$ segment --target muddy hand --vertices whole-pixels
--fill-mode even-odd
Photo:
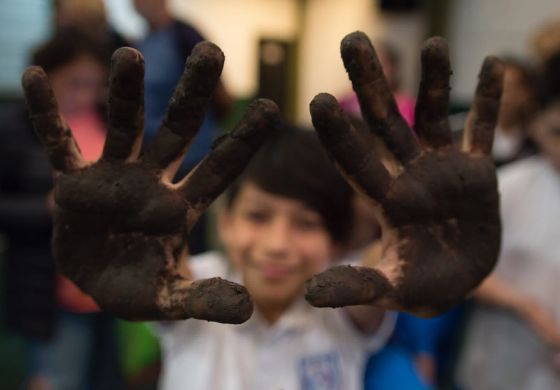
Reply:
[[[373,201],[383,232],[383,256],[376,267],[335,267],[314,277],[307,283],[306,297],[312,305],[334,307],[359,304],[373,304],[389,309],[406,311],[421,315],[438,314],[458,303],[482,281],[494,267],[499,252],[501,229],[495,168],[490,156],[502,85],[503,66],[497,58],[487,57],[483,63],[474,102],[468,117],[462,146],[453,145],[448,119],[450,69],[447,44],[442,38],[430,38],[422,50],[422,75],[415,115],[415,131],[411,130],[401,116],[370,41],[363,33],[357,32],[345,37],[341,45],[343,61],[358,97],[369,132],[353,128],[334,98],[327,94],[320,94],[310,103],[313,122],[323,144],[349,182],[359,191],[367,195]],[[391,156],[388,164],[373,153],[375,141],[382,143]]]
[[[55,186],[56,209],[53,242],[54,254],[61,272],[94,298],[101,308],[123,318],[137,320],[164,320],[194,318],[229,323],[240,323],[249,318],[252,312],[252,304],[245,287],[217,278],[192,281],[186,261],[188,256],[187,237],[190,230],[206,208],[243,169],[257,149],[278,125],[278,110],[273,102],[265,100],[254,101],[236,128],[218,141],[208,155],[186,178],[175,184],[171,180],[203,120],[205,111],[222,70],[224,58],[220,48],[208,42],[196,45],[186,63],[185,71],[168,106],[167,112],[152,145],[140,156],[143,127],[143,90],[144,62],[140,52],[125,47],[116,51],[112,59],[109,99],[109,129],[102,156],[97,162],[84,161],[68,127],[59,113],[56,101],[45,74],[39,67],[28,68],[22,79],[25,95],[35,129],[48,152],[52,165],[60,173]]]

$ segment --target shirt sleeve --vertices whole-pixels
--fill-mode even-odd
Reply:
[[[322,314],[329,317],[322,320],[331,325],[331,331],[341,335],[345,340],[354,342],[358,348],[364,348],[366,352],[371,353],[379,350],[386,344],[393,333],[395,328],[398,313],[390,311],[385,311],[383,320],[378,329],[375,333],[366,333],[361,331],[356,327],[347,311],[342,308],[336,309],[322,309]],[[339,264],[355,266],[359,266],[363,255],[363,251],[357,251],[347,255],[340,260]]]

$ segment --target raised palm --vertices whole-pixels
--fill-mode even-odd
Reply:
[[[438,37],[427,41],[422,52],[422,77],[416,109],[414,132],[409,128],[399,112],[372,45],[364,34],[358,32],[347,35],[341,45],[342,57],[370,130],[359,129],[352,126],[333,97],[327,94],[318,95],[311,103],[313,122],[321,140],[351,184],[374,202],[382,229],[383,257],[375,267],[334,267],[308,281],[306,297],[313,305],[334,307],[358,304],[374,304],[390,309],[402,310],[423,315],[437,314],[458,303],[488,275],[496,263],[500,242],[501,230],[495,169],[490,154],[501,92],[503,67],[498,59],[489,56],[483,64],[475,99],[466,127],[462,146],[453,145],[448,119],[449,79],[451,73],[446,42]],[[375,152],[380,142],[392,156],[384,161]]]
[[[174,184],[172,179],[180,162],[203,120],[205,110],[223,67],[224,55],[217,46],[205,41],[194,48],[153,144],[140,156],[143,125],[143,85],[144,63],[140,53],[130,48],[119,49],[113,56],[109,92],[109,129],[102,157],[96,162],[84,161],[69,129],[60,115],[46,76],[40,68],[32,67],[27,70],[22,80],[27,101],[36,130],[47,149],[54,168],[61,173],[56,180],[55,191],[56,204],[53,243],[54,254],[61,272],[94,298],[101,308],[123,318],[149,320],[196,318],[229,323],[240,323],[249,318],[252,312],[252,304],[245,287],[217,278],[193,281],[184,262],[188,256],[187,238],[190,230],[206,208],[240,172],[260,145],[279,124],[278,111],[274,103],[263,99],[254,102],[236,128],[218,141],[210,153],[186,178]]]

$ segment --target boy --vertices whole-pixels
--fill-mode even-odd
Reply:
[[[305,282],[305,299],[314,306],[348,307],[342,310],[321,312],[299,303],[306,277],[325,268],[334,253],[335,235],[325,227],[330,219],[312,211],[322,206],[303,202],[295,196],[272,192],[244,180],[222,220],[222,234],[232,262],[239,267],[245,287],[219,278],[197,279],[204,271],[187,265],[186,236],[202,212],[236,177],[271,131],[279,127],[278,110],[271,101],[257,100],[234,131],[218,141],[211,153],[185,178],[177,183],[170,182],[201,120],[223,64],[223,53],[209,42],[195,47],[153,145],[139,158],[142,121],[142,59],[137,51],[121,49],[114,54],[110,90],[110,129],[102,158],[94,164],[84,161],[56,110],[56,104],[41,70],[31,67],[24,76],[23,85],[36,129],[49,150],[54,167],[65,173],[58,178],[56,197],[58,207],[53,246],[61,269],[97,300],[101,307],[131,319],[200,319],[228,323],[245,323],[256,307],[255,317],[269,334],[271,324],[298,326],[298,311],[305,310],[319,327],[299,341],[279,346],[310,353],[295,366],[287,364],[282,355],[273,356],[257,320],[238,328],[192,321],[177,326],[193,327],[188,340],[178,332],[167,347],[166,378],[181,378],[166,386],[188,386],[188,379],[180,377],[188,365],[196,364],[198,349],[214,364],[201,377],[201,386],[233,388],[281,386],[287,388],[299,386],[348,389],[359,385],[358,369],[337,376],[343,349],[346,356],[359,356],[358,335],[351,325],[369,334],[380,330],[384,309],[398,309],[420,314],[438,313],[459,301],[492,270],[497,256],[500,232],[495,174],[489,154],[501,88],[502,65],[494,58],[485,60],[463,150],[453,147],[447,119],[450,71],[445,41],[437,38],[428,41],[423,51],[423,73],[416,117],[417,140],[398,112],[370,42],[363,33],[352,33],[344,39],[340,50],[373,135],[353,128],[331,95],[318,95],[311,104],[313,122],[323,143],[351,184],[373,200],[384,233],[381,255],[360,267],[336,266]],[[395,158],[384,165],[369,152],[380,138]],[[262,367],[271,367],[274,383],[258,383]],[[221,347],[253,356],[221,356]],[[268,234],[244,223],[263,221]],[[262,250],[261,243],[271,239],[272,250]],[[340,334],[354,341],[349,344],[340,341]],[[334,355],[328,345],[337,345]],[[294,241],[283,242],[288,234]]]
[[[359,330],[344,310],[324,310],[311,307],[303,299],[303,283],[314,274],[325,270],[336,253],[340,252],[351,224],[350,189],[329,162],[314,133],[299,130],[285,130],[262,147],[228,193],[225,210],[220,214],[219,233],[225,248],[225,257],[213,252],[193,257],[189,263],[194,280],[219,276],[243,284],[248,290],[256,310],[248,321],[238,327],[200,321],[185,321],[159,327],[164,351],[164,366],[161,384],[163,389],[191,388],[195,389],[304,388],[347,389],[360,388],[367,354],[381,347],[392,331],[394,317],[390,315],[384,319],[382,310],[371,309],[370,329]]]

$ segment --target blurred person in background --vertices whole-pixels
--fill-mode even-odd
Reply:
[[[533,121],[539,109],[538,80],[536,73],[530,66],[517,59],[510,58],[503,60],[505,65],[504,83],[499,115],[492,152],[493,157],[498,167],[516,160],[533,155],[537,152],[537,148],[528,134],[529,126]]]
[[[377,55],[382,67],[385,76],[390,86],[395,98],[398,107],[401,114],[409,125],[413,127],[414,121],[414,115],[415,101],[413,97],[409,95],[406,91],[402,90],[401,83],[401,56],[397,48],[387,41],[381,41],[375,45]],[[361,117],[361,111],[356,94],[352,91],[340,99],[340,104],[345,111],[354,116]]]
[[[530,134],[542,151],[542,155],[527,158],[508,165],[498,172],[503,232],[501,255],[496,270],[476,291],[475,296],[481,304],[473,311],[465,342],[465,348],[459,371],[460,380],[467,390],[504,389],[551,390],[560,388],[560,289],[558,282],[560,275],[560,243],[558,239],[560,208],[560,105],[558,101],[549,105],[538,117]]]
[[[6,320],[11,328],[30,340],[28,381],[26,388],[34,390],[63,389],[120,389],[114,339],[113,318],[101,313],[93,300],[67,279],[57,275],[50,247],[53,201],[52,186],[53,174],[45,152],[37,140],[27,110],[21,105],[6,110],[0,114],[0,132],[3,141],[0,145],[0,230],[7,236],[9,249],[6,258]],[[53,38],[34,52],[32,63],[43,67],[49,78],[63,116],[72,129],[73,135],[86,159],[95,160],[101,155],[106,129],[104,117],[100,113],[100,97],[104,95],[107,72],[105,51],[98,43],[80,31],[73,29],[59,29]]]
[[[168,9],[166,0],[134,0],[134,5],[137,11],[148,23],[150,30],[148,35],[137,44],[145,59],[145,121],[144,142],[148,144],[152,142],[166,111],[167,105],[177,83],[182,75],[186,59],[190,54],[194,46],[205,39],[196,28],[173,17]],[[177,177],[182,177],[196,165],[209,151],[213,141],[218,134],[218,120],[222,119],[229,114],[233,101],[221,80],[215,90],[212,104],[207,112],[202,126],[189,149],[189,153],[183,161],[177,173]],[[206,250],[206,218],[202,217],[191,233],[189,243],[189,247],[193,255]]]

